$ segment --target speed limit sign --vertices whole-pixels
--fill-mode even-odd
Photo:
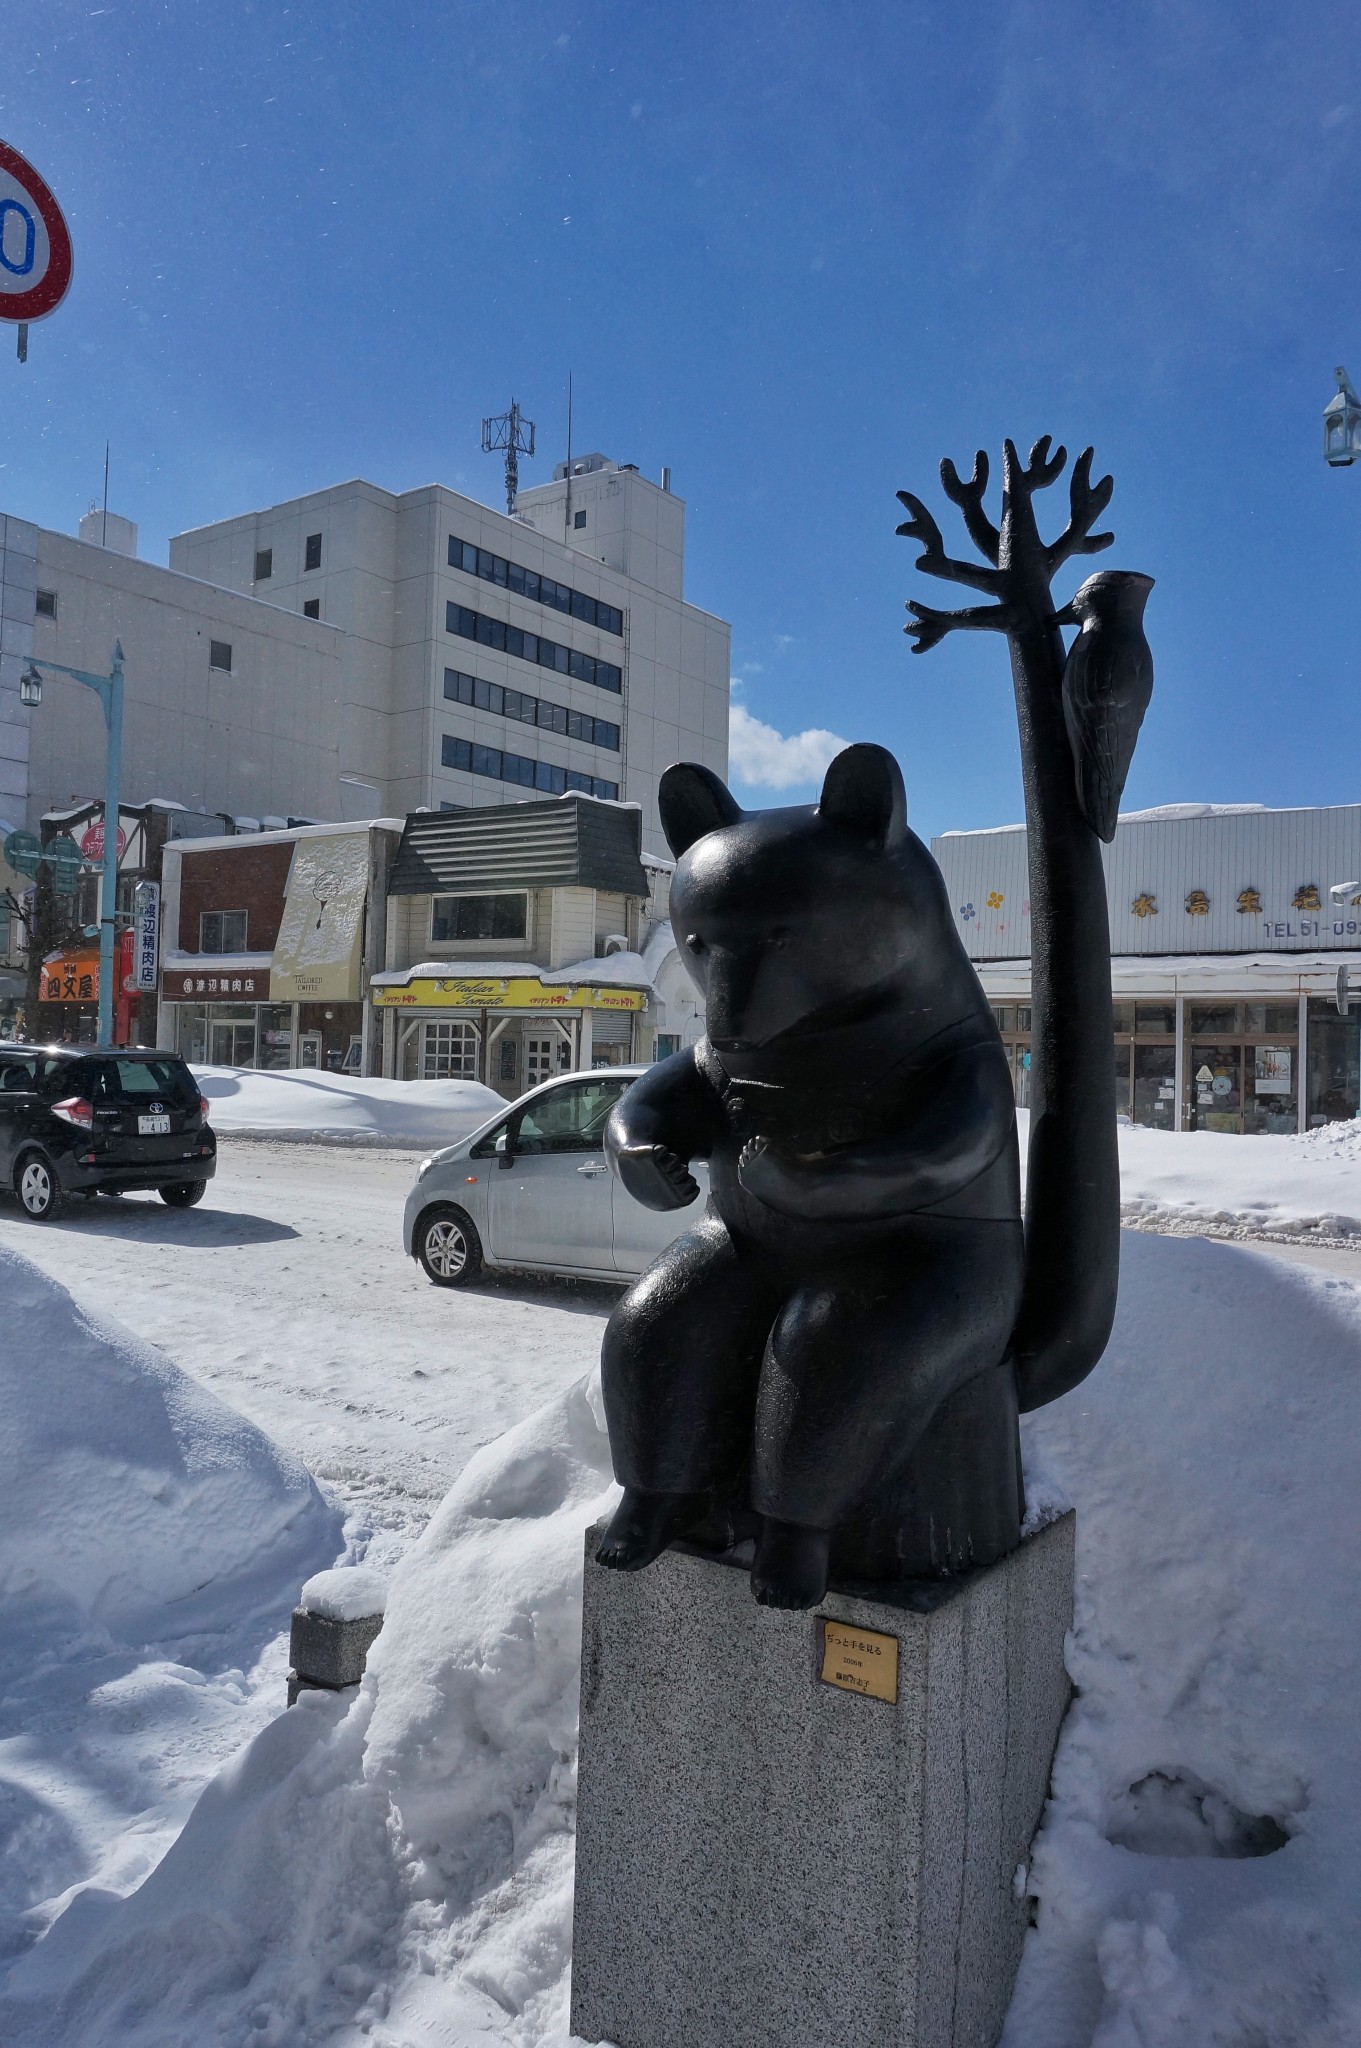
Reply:
[[[66,224],[48,185],[27,161],[9,145],[0,141],[0,319],[19,324],[20,358],[26,356],[26,326],[51,314],[65,297],[71,281],[73,262],[72,244]]]

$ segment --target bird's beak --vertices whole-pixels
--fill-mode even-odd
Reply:
[[[1077,626],[1081,623],[1071,603],[1058,610],[1053,616],[1050,622],[1052,627],[1059,628],[1066,626]]]

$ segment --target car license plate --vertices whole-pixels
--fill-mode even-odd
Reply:
[[[140,1135],[169,1135],[171,1126],[169,1115],[143,1115],[138,1116],[138,1129]]]

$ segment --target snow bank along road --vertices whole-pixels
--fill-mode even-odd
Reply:
[[[489,1280],[468,1291],[436,1290],[401,1248],[401,1210],[419,1160],[414,1153],[227,1139],[202,1207],[176,1213],[151,1196],[76,1204],[59,1224],[39,1228],[24,1222],[11,1202],[0,1202],[0,1242],[25,1253],[87,1305],[121,1320],[301,1458],[346,1513],[352,1549],[372,1543],[376,1563],[395,1556],[423,1527],[473,1451],[592,1367],[614,1292],[605,1285]]]

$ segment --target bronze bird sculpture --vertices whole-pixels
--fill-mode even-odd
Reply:
[[[1069,605],[1056,615],[1056,624],[1076,624],[1080,630],[1067,655],[1062,682],[1064,719],[1074,760],[1078,800],[1084,818],[1103,843],[1110,843],[1115,835],[1120,799],[1153,686],[1152,654],[1143,631],[1143,612],[1154,579],[1136,571],[1101,571],[1084,581]]]

